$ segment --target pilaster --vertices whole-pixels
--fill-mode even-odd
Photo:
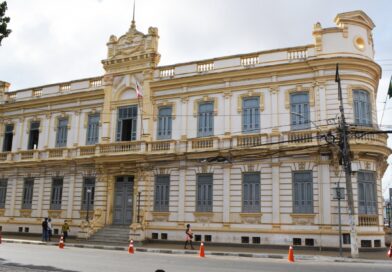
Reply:
[[[277,158],[274,158],[272,164],[271,162],[272,174],[272,224],[280,224],[280,180],[279,176],[280,172],[280,163]]]
[[[230,165],[223,167],[223,223],[229,223],[230,221],[230,190],[231,170],[231,165]]]

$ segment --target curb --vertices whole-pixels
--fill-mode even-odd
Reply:
[[[317,256],[307,255],[296,255],[295,258],[296,260],[307,261],[321,261],[341,263],[365,263],[370,264],[374,263],[387,264],[391,264],[391,262],[383,260],[354,259],[350,258],[340,257],[334,257],[315,255]],[[288,257],[284,254],[253,253],[228,252],[206,251],[206,256],[220,256],[241,257],[248,258],[271,259],[285,259]],[[198,254],[197,250],[162,249],[156,248],[146,248],[140,247],[135,249],[136,252],[142,252],[160,254],[194,255]],[[123,246],[107,246],[101,245],[79,244],[67,243],[66,247],[84,248],[93,249],[127,251],[129,247]],[[46,242],[26,240],[12,239],[2,239],[2,242],[7,243],[23,244],[27,244],[47,246],[56,246],[59,244],[56,242]]]

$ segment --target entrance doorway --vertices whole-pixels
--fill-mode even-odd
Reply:
[[[122,176],[120,177],[116,177],[115,189],[114,196],[114,205],[113,220],[113,224],[118,225],[129,225],[132,223],[133,211],[133,196],[134,176]]]

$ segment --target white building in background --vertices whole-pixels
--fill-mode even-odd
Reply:
[[[0,82],[0,224],[3,232],[40,232],[42,217],[52,217],[54,227],[57,231],[66,218],[71,224],[71,229],[81,237],[91,236],[98,230],[111,225],[129,225],[129,237],[136,240],[154,239],[183,240],[185,224],[191,223],[196,239],[220,243],[240,243],[286,245],[291,244],[324,247],[338,247],[338,217],[337,202],[333,198],[333,190],[339,181],[344,185],[344,174],[339,163],[338,148],[319,137],[330,132],[336,136],[339,112],[335,68],[339,62],[342,82],[345,111],[352,130],[378,130],[375,104],[381,68],[374,60],[374,48],[372,36],[373,22],[363,11],[340,13],[335,18],[336,27],[322,28],[318,22],[313,29],[314,43],[291,48],[277,49],[159,67],[158,29],[150,26],[147,35],[137,31],[133,20],[129,32],[118,38],[112,35],[108,43],[108,57],[102,62],[106,72],[103,76],[8,92],[9,83]],[[381,181],[390,151],[386,146],[387,135],[377,134],[351,139],[355,217],[360,245],[364,247],[379,247],[384,245]],[[347,203],[342,201],[344,246],[350,247]],[[138,98],[135,89],[137,82],[142,86],[143,98]],[[89,210],[90,222],[85,221]]]

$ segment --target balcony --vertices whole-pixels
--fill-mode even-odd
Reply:
[[[278,133],[245,134],[232,136],[225,136],[219,137],[215,136],[199,138],[193,138],[185,140],[164,140],[147,142],[143,141],[136,141],[118,142],[76,147],[72,148],[53,148],[42,150],[27,150],[15,152],[6,152],[0,153],[0,164],[5,163],[21,161],[49,160],[70,159],[105,156],[110,155],[125,155],[136,154],[140,155],[159,154],[192,153],[227,150],[253,150],[285,148],[317,147],[325,142],[318,137],[323,133],[316,130],[304,130],[302,131],[290,131]],[[386,142],[387,136],[381,134],[377,135],[368,134],[360,138],[350,138],[350,143],[363,143],[383,146],[386,147]]]
[[[378,226],[379,224],[378,215],[359,215],[358,218],[358,222],[359,226]]]

